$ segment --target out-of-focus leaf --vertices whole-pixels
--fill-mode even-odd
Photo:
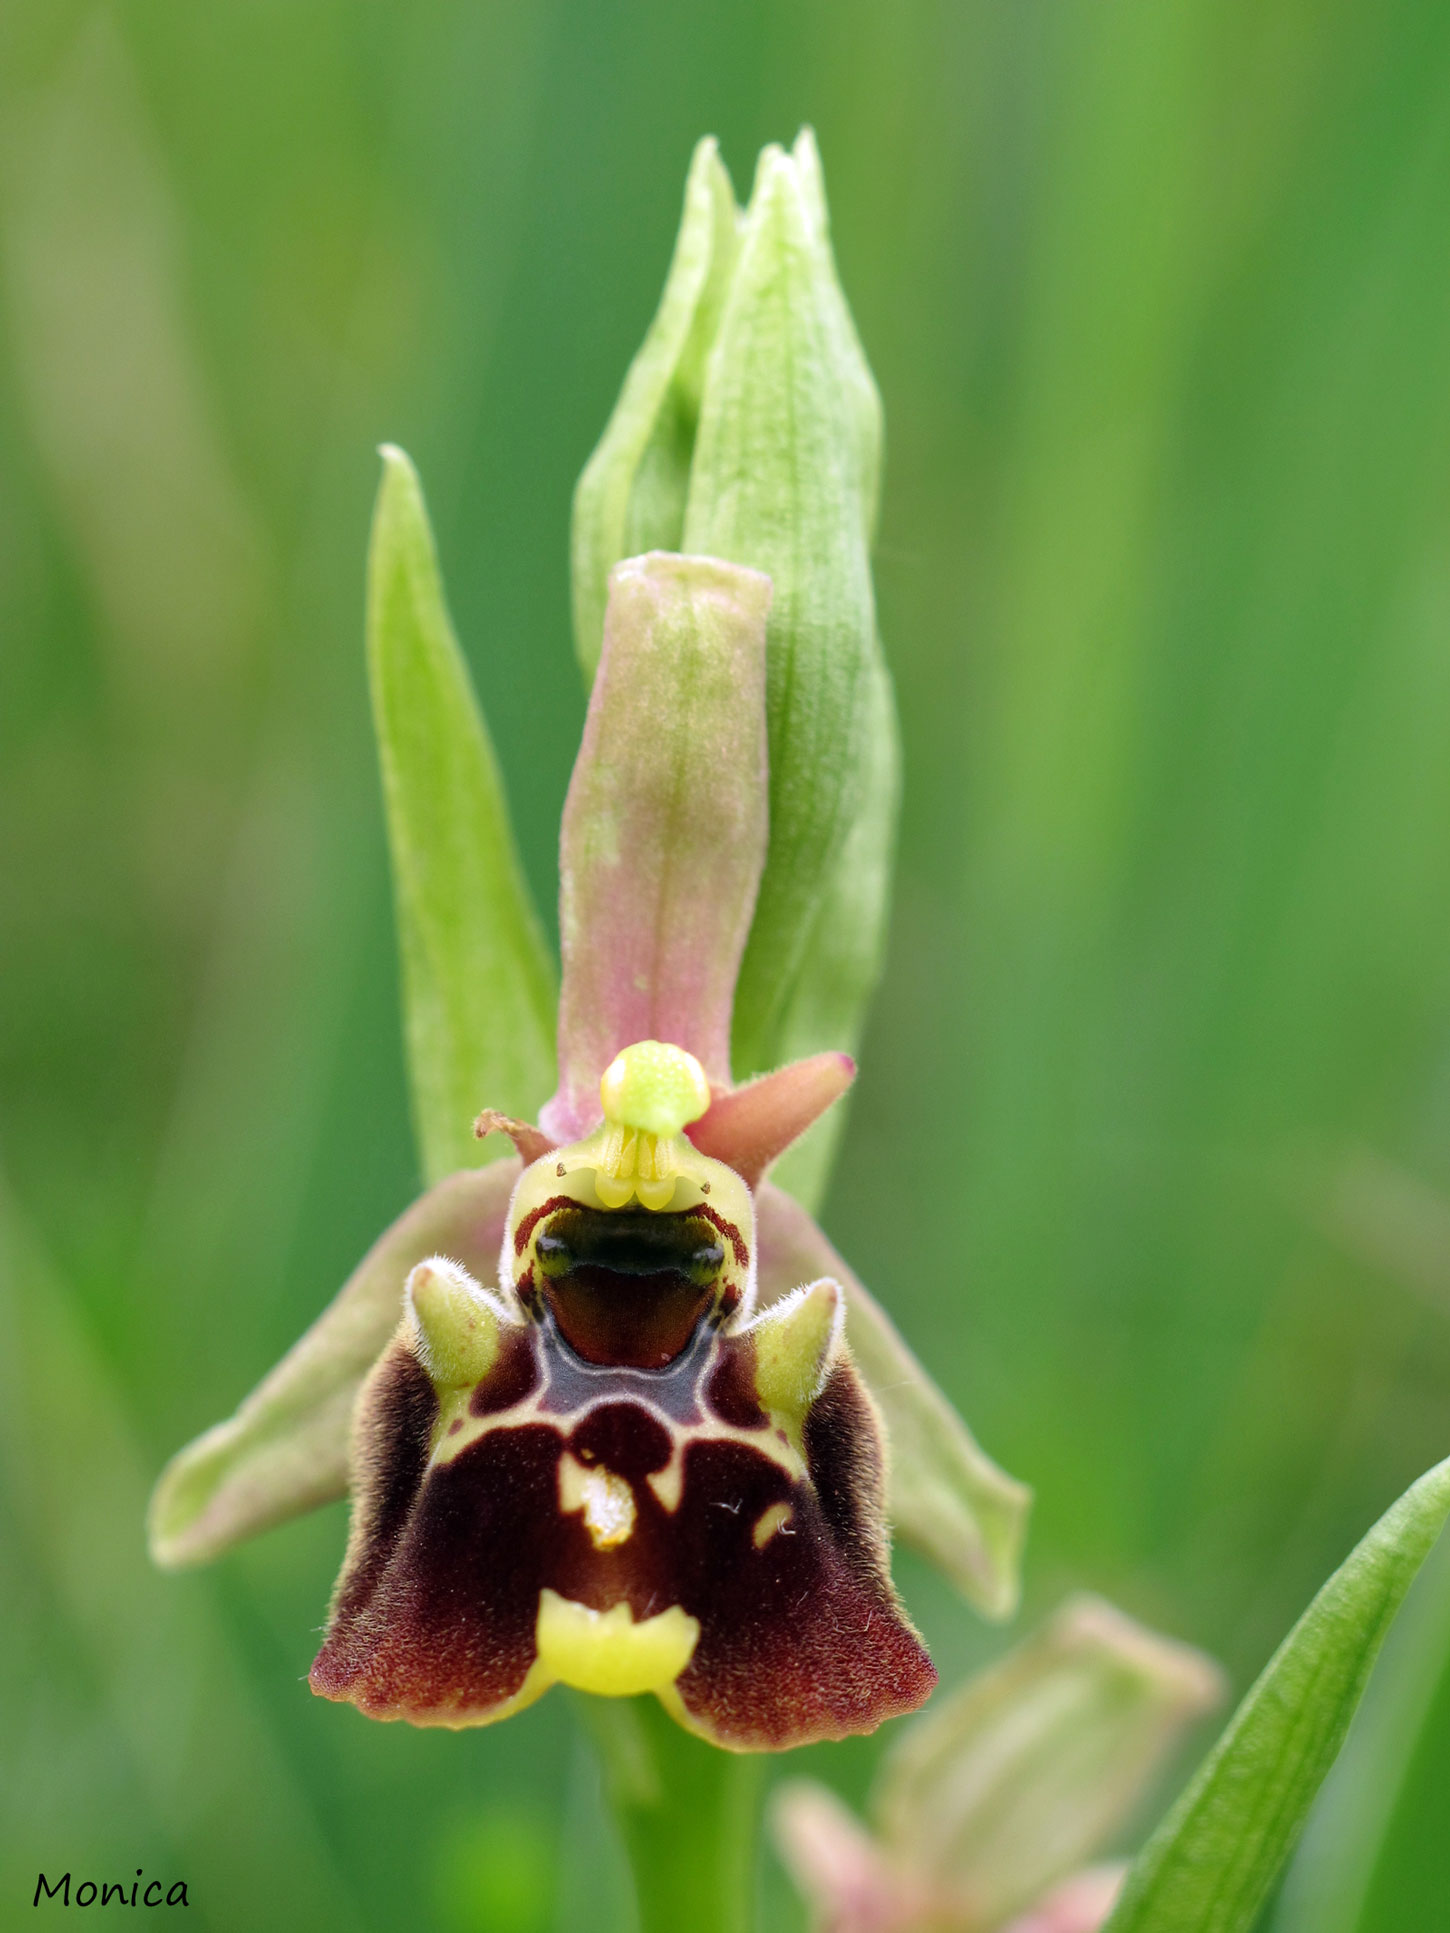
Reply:
[[[1107,1933],[1248,1933],[1300,1832],[1319,1788],[1339,1750],[1387,1629],[1450,1511],[1450,1459],[1428,1472],[1390,1508],[1324,1586],[1243,1701],[1222,1738],[1134,1866]]]
[[[730,1005],[766,850],[765,636],[771,586],[763,574],[718,560],[656,552],[620,565],[612,574],[604,650],[564,811],[561,839],[560,927],[564,971],[559,1011],[559,1091],[539,1119],[560,1140],[574,1140],[601,1118],[598,1082],[621,1049],[640,1040],[658,1039],[693,1052],[714,1085],[729,1085]]]
[[[494,1283],[506,1212],[520,1163],[514,1159],[460,1172],[435,1185],[380,1237],[327,1309],[229,1420],[208,1431],[172,1458],[156,1485],[149,1513],[150,1546],[156,1563],[172,1568],[206,1562],[252,1534],[346,1494],[351,1413],[358,1389],[400,1319],[405,1279],[414,1264],[438,1252],[457,1259],[483,1284]]]
[[[385,445],[368,569],[367,657],[390,843],[402,964],[405,1029],[415,1122],[428,1181],[489,1158],[472,1136],[472,1121],[483,1105],[531,1119],[553,1085],[554,974],[520,868],[495,755],[447,611],[431,532],[417,473],[402,451]]]
[[[366,1933],[358,1880],[324,1824],[325,1805],[265,1716],[234,1633],[207,1592],[179,1592],[146,1563],[137,1536],[149,1460],[124,1393],[72,1285],[61,1275],[0,1170],[0,1497],[5,1525],[6,1643],[14,1673],[6,1678],[7,1828],[24,1819],[32,1796],[14,1785],[25,1710],[48,1713],[48,1737],[35,1750],[28,1784],[56,1780],[57,1799],[76,1809],[77,1832],[100,1845],[106,1803],[114,1804],[122,1829],[169,1846],[191,1886],[191,1900],[226,1902],[209,1920],[218,1930],[263,1925],[280,1933]],[[65,1685],[87,1719],[87,1752],[106,1738],[107,1756],[127,1766],[125,1801],[100,1798],[71,1753],[57,1748],[56,1727],[69,1719],[52,1701],[26,1707],[39,1652],[26,1648],[27,1624],[12,1618],[20,1585],[55,1632]],[[18,1858],[5,1865],[12,1900],[17,1894]]]
[[[1204,1654],[1152,1632],[1098,1598],[1070,1599],[1043,1628],[901,1731],[879,1774],[872,1805],[895,1862],[971,1900],[983,1926],[998,1926],[1097,1853],[1125,1826],[1187,1726],[1222,1701],[1222,1674]]]
[[[737,254],[738,212],[730,179],[712,137],[696,146],[687,180],[682,220],[660,305],[628,373],[605,432],[580,477],[574,495],[571,542],[573,612],[576,649],[586,676],[592,679],[600,658],[609,573],[618,561],[652,550],[681,550],[689,477],[706,363]]]
[[[930,1884],[894,1865],[885,1849],[835,1793],[812,1780],[789,1779],[771,1794],[770,1819],[780,1857],[812,1911],[811,1926],[831,1928],[831,1933],[904,1933],[912,1927],[944,1924],[931,1913],[936,1902]]]
[[[747,563],[770,574],[775,590],[769,628],[770,851],[737,992],[733,1037],[735,1069],[741,1077],[780,1062],[779,1031],[860,797],[875,646],[875,612],[868,551],[880,441],[879,403],[847,317],[830,256],[819,170],[772,146],[760,158],[738,261],[707,368],[682,541],[688,550]]]
[[[1013,1933],[1093,1933],[1105,1915],[1124,1869],[1080,1866],[1124,1827],[1186,1728],[1222,1699],[1222,1675],[1206,1656],[1144,1628],[1101,1599],[1073,1598],[1039,1631],[899,1730],[872,1787],[873,1836],[827,1791],[807,1781],[784,1787],[773,1810],[777,1843],[801,1890],[833,1933],[987,1933],[1021,1912]]]
[[[764,1305],[802,1284],[828,1275],[842,1285],[847,1297],[847,1337],[855,1362],[882,1412],[889,1433],[888,1513],[900,1535],[934,1563],[983,1615],[1001,1619],[1013,1614],[1020,1592],[1020,1562],[1032,1492],[993,1464],[879,1306],[804,1210],[782,1190],[766,1182],[756,1196],[761,1301]]]
[[[1450,1540],[1442,1536],[1397,1618],[1343,1750],[1323,1788],[1285,1882],[1273,1923],[1274,1933],[1398,1933],[1401,1928],[1430,1928],[1450,1897],[1450,1839],[1445,1830],[1445,1798],[1450,1789]]]

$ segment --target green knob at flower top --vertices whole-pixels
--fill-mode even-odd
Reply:
[[[600,1092],[605,1118],[609,1123],[660,1137],[674,1137],[708,1110],[711,1098],[708,1080],[696,1056],[678,1047],[654,1039],[631,1044],[617,1055],[602,1076]]]

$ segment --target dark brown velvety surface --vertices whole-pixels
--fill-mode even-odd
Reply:
[[[522,1687],[536,1655],[535,1629],[542,1588],[600,1611],[624,1601],[639,1620],[678,1604],[701,1625],[695,1652],[675,1687],[693,1724],[725,1744],[765,1750],[862,1731],[925,1700],[936,1675],[893,1595],[881,1526],[881,1459],[874,1416],[848,1363],[839,1363],[805,1419],[806,1478],[791,1476],[781,1439],[753,1400],[753,1342],[701,1332],[697,1392],[735,1433],[722,1436],[697,1401],[698,1424],[681,1423],[649,1401],[652,1379],[637,1369],[579,1379],[566,1345],[548,1322],[525,1332],[546,1384],[537,1399],[516,1355],[502,1357],[470,1408],[497,1420],[450,1461],[424,1467],[436,1407],[430,1382],[400,1341],[377,1373],[360,1417],[356,1525],[331,1627],[312,1673],[313,1689],[377,1715],[430,1723],[485,1722]],[[584,1467],[601,1466],[630,1484],[636,1514],[631,1534],[614,1548],[596,1549],[581,1512],[560,1509],[558,1463],[566,1449]],[[565,1415],[540,1410],[556,1369],[563,1389],[588,1388],[588,1400]],[[666,1508],[649,1479],[670,1467],[678,1445],[684,1460],[677,1507]],[[523,1389],[523,1413],[494,1407],[503,1387]]]

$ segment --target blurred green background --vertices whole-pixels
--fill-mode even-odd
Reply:
[[[1242,1685],[1373,1515],[1450,1444],[1450,19],[1440,0],[726,0],[713,7],[551,0],[0,0],[0,1474],[0,1921],[28,1908],[36,1870],[187,1879],[195,1925],[555,1933],[626,1924],[619,1863],[563,1696],[495,1731],[454,1736],[372,1726],[303,1684],[345,1533],[340,1507],[182,1579],[147,1569],[140,1513],[164,1456],[234,1406],[413,1193],[386,866],[361,660],[363,561],[379,439],[403,442],[424,474],[456,616],[505,766],[529,875],[552,918],[556,823],[583,711],[567,627],[567,504],[663,281],[692,140],[714,130],[743,195],[759,145],[817,126],[844,280],[885,398],[890,449],[877,587],[903,715],[907,784],[893,943],[826,1223],[1006,1466],[1038,1486],[1027,1609],[1084,1583],[1222,1656]],[[907,1560],[899,1575],[949,1680],[1003,1643]],[[809,1754],[811,1769],[860,1794],[877,1742]],[[766,1878],[773,1924],[793,1919],[779,1875]]]

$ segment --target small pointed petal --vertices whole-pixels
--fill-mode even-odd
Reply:
[[[1066,1603],[1045,1628],[964,1685],[899,1738],[878,1779],[874,1807],[889,1854],[916,1874],[969,1899],[988,1928],[1023,1910],[1124,1828],[1190,1724],[1212,1709],[1223,1694],[1223,1676],[1205,1655],[1151,1632],[1097,1598],[1079,1597]]]
[[[712,1085],[729,1086],[729,1027],[736,975],[749,927],[766,846],[765,623],[771,594],[769,580],[757,572],[703,558],[656,553],[621,564],[612,574],[605,647],[565,808],[562,831],[560,916],[563,971],[559,1024],[560,1090],[541,1115],[541,1127],[561,1141],[576,1141],[601,1119],[599,1080],[620,1050],[648,1038],[683,1048],[700,1060]]]
[[[433,539],[417,474],[403,451],[385,445],[368,565],[367,644],[369,676],[386,811],[402,967],[405,1032],[414,1118],[429,1182],[482,1159],[470,1131],[474,1112],[486,1097],[521,1115],[533,1115],[553,1083],[554,974],[519,862],[494,751],[447,611]]]
[[[557,1147],[555,1140],[528,1122],[521,1121],[490,1108],[479,1113],[475,1119],[473,1129],[475,1137],[481,1140],[494,1133],[503,1133],[512,1140],[516,1151],[526,1167]]]
[[[492,1281],[518,1164],[511,1160],[453,1175],[430,1190],[383,1234],[321,1317],[229,1420],[208,1431],[176,1456],[162,1474],[153,1496],[148,1524],[152,1554],[158,1565],[174,1568],[206,1562],[249,1536],[343,1495],[347,1488],[348,1442],[353,1406],[364,1379],[398,1325],[408,1271],[420,1260],[443,1249],[485,1281]]]
[[[931,1903],[928,1891],[890,1864],[878,1843],[835,1794],[813,1781],[791,1780],[777,1789],[771,1805],[772,1832],[784,1863],[800,1892],[815,1910],[815,1924],[827,1933],[915,1933],[925,1924]]]
[[[712,137],[696,146],[687,181],[682,220],[660,306],[630,369],[610,420],[576,487],[570,533],[575,647],[586,676],[592,679],[600,658],[609,572],[619,560],[653,550],[675,551],[681,547],[690,464],[705,367],[738,250],[738,215],[732,186]]]
[[[1005,1929],[1005,1933],[1096,1933],[1106,1922],[1121,1891],[1127,1868],[1122,1862],[1085,1868],[1059,1885]]]
[[[767,1181],[756,1194],[760,1302],[766,1306],[801,1283],[827,1274],[843,1285],[847,1306],[847,1338],[858,1370],[882,1412],[891,1446],[888,1513],[899,1534],[944,1572],[971,1604],[991,1618],[1007,1618],[1016,1607],[1020,1586],[1020,1561],[1032,1492],[1001,1470],[984,1452],[885,1314],[806,1212],[784,1192]]]
[[[849,1054],[826,1052],[786,1066],[714,1099],[707,1113],[688,1130],[696,1147],[734,1169],[752,1188],[758,1185],[771,1164],[839,1100],[854,1080],[856,1067]]]

